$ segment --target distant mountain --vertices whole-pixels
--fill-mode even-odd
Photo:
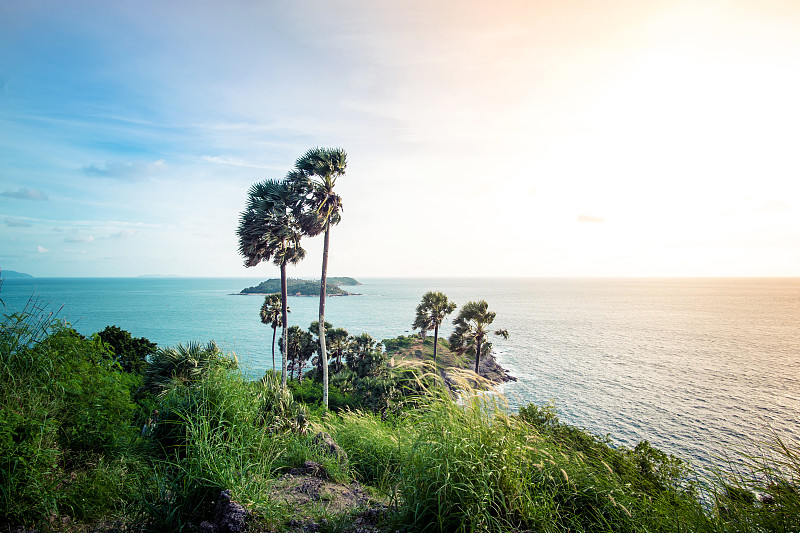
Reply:
[[[0,270],[0,278],[6,279],[17,278],[31,278],[34,277],[26,273],[23,273],[10,270]]]
[[[288,295],[315,296],[319,295],[320,289],[320,282],[317,280],[309,280],[290,278],[287,281],[288,291]],[[332,296],[337,296],[350,295],[350,293],[340,288],[339,285],[354,286],[361,284],[353,278],[345,277],[331,277],[327,279],[326,288],[326,294]],[[246,288],[242,290],[240,294],[265,294],[278,293],[281,291],[280,284],[280,279],[274,278],[262,282],[256,286]]]

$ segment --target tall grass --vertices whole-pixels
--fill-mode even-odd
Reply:
[[[266,498],[274,476],[273,470],[285,447],[286,441],[276,435],[270,425],[275,396],[272,391],[275,385],[263,382],[248,382],[240,372],[220,368],[210,372],[205,378],[190,386],[177,383],[164,396],[159,405],[160,419],[153,431],[153,453],[162,457],[154,462],[153,478],[142,494],[143,510],[151,528],[165,531],[184,528],[191,522],[197,525],[212,512],[215,499],[223,489],[231,490],[237,500],[254,511],[269,515],[275,506]]]
[[[727,460],[726,467],[717,471],[717,483],[713,485],[713,495],[716,506],[716,513],[721,527],[730,532],[759,531],[776,532],[800,532],[800,440],[773,434],[769,440],[755,443],[747,449],[740,450]]]
[[[510,415],[499,397],[474,395],[463,400],[460,405],[446,399],[435,400],[428,408],[417,412],[412,423],[417,431],[415,441],[405,456],[399,474],[399,492],[403,502],[398,519],[417,531],[508,531],[517,530],[556,531],[656,531],[704,530],[710,526],[696,500],[684,496],[673,486],[651,494],[633,487],[644,483],[633,478],[634,468],[618,470],[592,457],[601,455],[577,451],[560,443],[519,417]],[[606,445],[598,440],[594,445],[600,448]]]
[[[128,494],[123,484],[138,475],[139,463],[128,455],[134,406],[130,399],[128,382],[117,372],[101,343],[83,337],[55,318],[57,313],[49,312],[32,299],[24,311],[4,316],[0,330],[0,522],[15,524],[35,524],[64,513],[76,519],[115,511],[125,506]]]

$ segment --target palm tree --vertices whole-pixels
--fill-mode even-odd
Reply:
[[[326,333],[330,341],[331,346],[336,356],[334,366],[334,372],[339,372],[342,368],[342,357],[347,341],[349,334],[344,328],[337,328],[329,333]]]
[[[204,346],[196,342],[190,342],[185,346],[179,343],[176,347],[160,348],[154,353],[145,373],[144,382],[144,387],[157,395],[163,395],[174,384],[191,385],[198,382],[213,369],[218,367],[227,368],[235,368],[237,364],[235,358],[226,357],[214,341],[210,342]]]
[[[316,349],[316,345],[313,341],[312,334],[303,330],[297,326],[292,326],[287,330],[288,336],[288,343],[286,344],[288,351],[284,353],[284,357],[291,362],[292,374],[290,379],[294,379],[294,372],[297,371],[297,380],[302,383],[302,373],[305,362],[309,360]]]
[[[456,308],[456,304],[449,301],[445,293],[430,291],[423,295],[422,299],[416,310],[417,314],[414,322],[411,327],[414,329],[420,329],[423,333],[432,329],[434,330],[433,360],[434,368],[436,367],[436,363],[438,350],[438,335],[439,327],[442,323],[445,317],[453,312]]]
[[[282,326],[282,302],[280,293],[266,295],[260,310],[260,316],[261,322],[272,327],[273,331],[272,348],[272,368],[275,369],[275,343],[277,328]],[[287,313],[291,312],[287,306]]]
[[[475,354],[475,374],[478,372],[482,348],[487,354],[492,345],[485,341],[489,332],[488,328],[495,318],[496,313],[488,311],[488,305],[486,301],[482,300],[477,302],[471,301],[464,305],[454,321],[455,330],[450,337],[449,342],[452,349],[462,353]],[[495,334],[507,339],[508,335],[507,330],[495,330]]]
[[[239,253],[245,257],[245,266],[250,267],[271,259],[281,269],[281,299],[284,354],[287,353],[286,345],[287,339],[286,330],[288,321],[287,286],[286,265],[297,263],[305,257],[305,252],[300,245],[300,240],[303,235],[295,214],[295,207],[298,200],[297,189],[288,181],[265,180],[251,186],[246,207],[240,216],[240,222],[237,232],[239,239]],[[282,384],[285,388],[287,382],[287,362],[284,356],[282,364]]]
[[[318,322],[321,360],[323,373],[323,406],[328,409],[328,363],[324,333],[326,288],[330,230],[331,226],[338,224],[341,218],[342,202],[341,197],[333,191],[337,178],[345,173],[347,158],[345,151],[340,148],[321,148],[317,147],[309,150],[296,161],[294,170],[287,175],[287,180],[304,193],[303,201],[299,206],[299,216],[304,234],[314,236],[324,232],[324,241],[320,290],[319,318]]]

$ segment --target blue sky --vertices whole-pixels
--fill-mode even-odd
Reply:
[[[800,276],[800,104],[800,8],[792,1],[624,1],[438,2],[102,2],[0,2],[0,267],[41,276],[122,276],[150,274],[201,276],[276,275],[271,264],[245,270],[236,251],[235,227],[250,183],[284,176],[297,157],[313,146],[340,146],[349,153],[348,173],[337,184],[345,206],[341,224],[333,230],[330,271],[335,276]],[[307,259],[292,275],[318,276],[321,239],[309,239]]]

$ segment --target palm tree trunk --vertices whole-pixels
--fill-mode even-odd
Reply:
[[[476,358],[475,369],[475,373],[478,374],[479,367],[479,363],[481,354],[480,349],[481,351],[481,343],[482,339],[477,337],[476,342]]]
[[[287,323],[288,325],[288,305],[287,300],[288,286],[286,272],[286,265],[284,262],[281,266],[281,290],[282,312],[283,342],[282,373],[282,386],[285,390],[287,387],[287,368],[288,346]]]
[[[272,366],[273,372],[275,369],[275,343],[276,339],[277,325],[273,328],[272,350]]]
[[[438,328],[439,328],[438,324],[436,324],[434,330],[434,337],[433,358],[434,370],[436,370],[437,351],[438,345]]]
[[[328,410],[329,400],[329,391],[328,360],[326,351],[325,328],[325,306],[327,273],[327,267],[329,247],[329,242],[330,224],[326,223],[324,238],[323,258],[320,285],[319,324],[320,354],[322,365],[323,397],[323,403],[324,409]]]

